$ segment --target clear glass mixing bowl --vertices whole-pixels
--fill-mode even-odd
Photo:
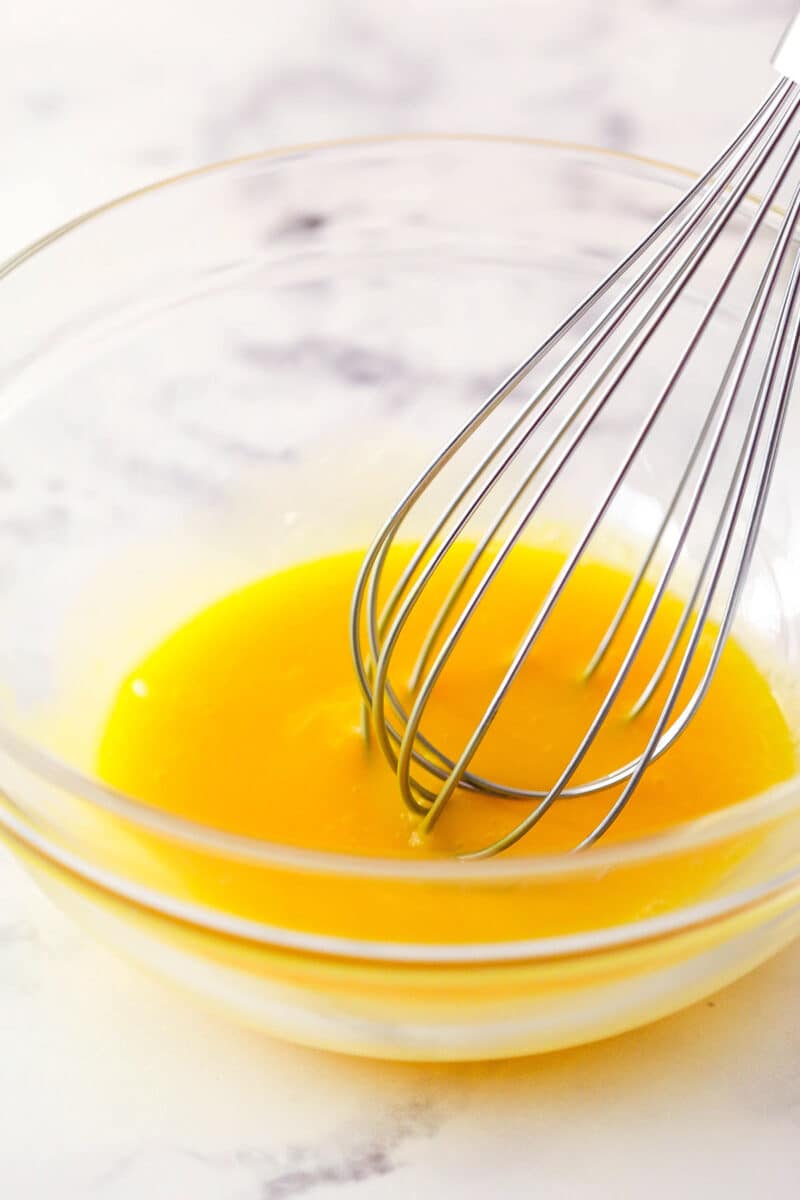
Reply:
[[[523,140],[444,137],[362,141],[266,154],[196,172],[104,206],[42,240],[0,270],[2,438],[0,442],[0,828],[55,899],[114,946],[267,1031],[310,1044],[385,1057],[451,1059],[522,1054],[606,1036],[667,1013],[732,980],[784,945],[800,927],[800,791],[796,780],[711,817],[642,843],[597,848],[575,858],[521,859],[473,863],[396,863],[285,849],[165,816],[103,787],[91,773],[98,731],[115,686],[139,655],[186,615],[231,588],[308,554],[366,543],[387,506],[449,431],[673,201],[687,180],[676,168],[595,150]],[[792,412],[755,569],[741,610],[746,636],[778,674],[788,707],[798,664],[800,585],[794,458],[800,413]],[[649,918],[598,927],[592,913],[599,888],[645,897],[653,871],[683,871],[729,845],[736,865],[707,892]],[[502,928],[492,942],[469,940],[469,917],[487,897],[533,895],[552,913],[563,888],[582,894],[584,917],[556,933]],[[248,870],[267,884],[262,912],[202,906],[182,889],[176,853],[202,871]],[[461,914],[466,938],[436,934],[410,942],[391,914],[412,904],[421,879],[436,889],[441,911]],[[330,925],[303,905],[309,877],[335,883],[340,913]],[[624,408],[603,432],[615,455],[630,431]],[[741,298],[732,296],[726,319],[739,315]],[[743,837],[757,850],[737,856]],[[702,301],[700,282],[685,304]]]

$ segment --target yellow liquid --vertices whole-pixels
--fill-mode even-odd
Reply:
[[[188,621],[134,668],[119,690],[98,753],[98,771],[108,782],[152,805],[220,829],[293,846],[368,856],[423,859],[481,847],[502,834],[526,815],[526,802],[457,792],[430,837],[413,839],[416,818],[403,807],[393,775],[378,748],[365,745],[347,634],[350,598],[362,550],[304,563],[236,592]],[[299,881],[279,872],[222,859],[212,864],[176,847],[155,851],[191,899],[276,923],[353,936],[464,941],[568,932],[648,916],[709,893],[754,848],[742,838],[600,881],[586,876],[547,886],[472,887],[442,897],[434,881],[405,886],[386,880],[307,874]],[[605,843],[647,836],[745,799],[794,773],[795,747],[789,727],[766,679],[741,647],[729,640],[707,698],[684,735],[648,771]],[[473,764],[475,769],[510,784],[545,786],[557,778],[605,696],[621,657],[616,648],[588,682],[580,676],[625,591],[627,576],[607,565],[588,563],[576,573]],[[447,752],[459,751],[564,557],[556,551],[520,546],[496,581],[435,691],[422,728]],[[659,661],[683,607],[677,597],[667,597],[625,687],[577,780],[620,765],[640,751],[667,690],[662,684],[647,718],[631,721],[626,714]],[[602,818],[616,792],[561,800],[511,854],[546,854],[570,849]],[[402,678],[431,610],[423,607],[398,648],[398,678]],[[648,597],[643,594],[620,633],[618,647],[627,645]],[[687,700],[706,659],[703,653],[681,697]],[[449,577],[443,572],[438,585],[440,599]],[[706,652],[714,630],[703,633]]]

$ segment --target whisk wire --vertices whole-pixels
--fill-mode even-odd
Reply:
[[[372,692],[372,713],[379,742],[383,751],[394,767],[399,764],[392,745],[401,740],[396,730],[385,718],[384,705],[387,698],[401,720],[408,720],[393,691],[387,687],[388,663],[402,629],[417,599],[457,538],[470,519],[547,414],[561,397],[580,371],[605,342],[621,319],[669,260],[695,226],[697,213],[689,216],[648,270],[630,286],[623,297],[597,320],[580,344],[564,361],[475,470],[457,499],[439,519],[404,574],[377,622],[374,613],[375,594],[382,564],[376,569],[371,580],[367,606],[370,616],[371,650],[377,661]],[[430,547],[459,500],[468,493],[488,464],[545,394],[562,372],[571,365],[588,344],[588,350],[559,389],[488,480],[428,563],[403,604],[388,632],[382,638],[379,651],[377,642],[391,614],[391,606],[399,603],[401,587],[407,584],[412,568]],[[499,525],[563,434],[642,327],[646,326],[651,313],[658,312],[659,304],[667,304],[673,295],[670,289],[677,289],[693,262],[691,258],[681,266],[618,352],[609,361],[590,389],[583,395],[562,424],[541,458],[537,460],[520,488],[500,516]],[[765,155],[763,150],[739,188],[701,240],[701,247],[710,247],[717,230],[733,213],[742,193],[750,184],[763,163]],[[613,392],[622,375],[619,375],[590,413],[569,446],[567,457],[560,460],[559,470]],[[704,213],[724,189],[740,165],[753,151],[754,145],[746,145],[731,171],[719,181],[712,193],[703,201],[700,211]],[[770,123],[781,110],[791,92],[785,90],[779,92],[766,120]],[[415,749],[411,759],[442,777],[440,769]],[[417,727],[415,734],[420,745],[433,750],[440,762],[453,767],[419,732]],[[433,624],[427,643],[432,644],[447,614],[447,601],[444,611]],[[401,790],[407,803],[418,809],[403,775],[399,773]],[[468,567],[475,564],[490,539],[485,537]],[[473,786],[484,787],[485,782],[472,775],[463,780]],[[413,691],[417,686],[420,662],[409,685]],[[767,125],[757,128],[755,148]],[[781,132],[797,104],[796,97],[793,107],[780,126]],[[425,645],[419,662],[428,655],[429,645]],[[450,597],[450,608],[457,597],[455,589]],[[592,345],[592,339],[596,331],[600,335]],[[557,472],[549,477],[551,483],[557,476]],[[768,143],[767,155],[773,143]],[[522,794],[518,788],[513,794]]]
[[[579,783],[573,779],[618,701],[688,546],[727,440],[800,218],[799,186],[781,223],[721,379],[638,566],[582,674],[585,681],[596,673],[621,631],[667,537],[672,539],[644,610],[590,724],[554,783],[546,787],[520,787],[484,777],[473,769],[474,758],[568,584],[594,540],[753,246],[800,149],[800,133],[793,136],[760,200],[753,206],[748,195],[800,110],[800,85],[784,77],[701,178],[485,401],[437,455],[397,505],[367,552],[354,591],[349,632],[357,676],[376,742],[396,774],[401,795],[429,832],[457,788],[535,802],[533,809],[504,836],[464,857],[486,857],[508,848],[532,829],[559,798],[583,796],[622,786],[603,817],[575,848],[584,849],[599,839],[621,814],[645,771],[685,730],[708,690],[728,635],[754,550],[797,368],[800,278],[797,253],[724,496],[686,600],[656,666],[628,713],[639,718],[663,685],[668,689],[641,751],[629,762]],[[749,223],[695,325],[572,548],[563,559],[464,746],[451,755],[422,729],[428,706],[453,653],[505,563],[703,264],[710,262],[723,232],[747,207],[753,208]],[[585,320],[587,327],[481,455],[416,544],[383,599],[383,575],[400,533],[438,478],[528,376]],[[428,621],[402,699],[391,674],[396,651],[411,618],[456,545],[466,537],[474,520],[482,526]],[[683,694],[726,571],[730,574],[720,620],[698,682],[685,704]],[[489,500],[521,466],[522,472],[487,523],[482,520]],[[731,571],[729,560],[738,538],[742,542]]]

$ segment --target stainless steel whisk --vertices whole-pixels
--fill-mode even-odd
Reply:
[[[788,28],[771,61],[782,77],[758,110],[699,180],[526,360],[506,378],[440,452],[395,508],[367,553],[354,590],[351,615],[352,653],[376,742],[397,774],[401,795],[429,831],[457,787],[528,802],[526,814],[503,838],[464,857],[486,857],[506,849],[534,827],[557,800],[617,788],[607,812],[575,849],[596,843],[620,815],[646,770],[683,732],[705,697],[728,637],[758,536],[800,354],[800,258],[795,237],[800,219],[800,183],[781,217],[733,349],[652,538],[615,615],[585,671],[590,676],[605,657],[663,545],[667,552],[644,612],[592,722],[555,782],[525,789],[482,777],[471,769],[472,760],[569,581],[607,515],[757,238],[775,220],[774,200],[800,152],[800,134],[791,127],[800,105],[800,13]],[[723,234],[745,218],[747,227],[619,464],[615,464],[589,519],[553,579],[472,734],[459,753],[449,756],[421,732],[427,705],[462,634],[499,571],[601,415],[611,407],[622,384],[703,263],[707,269]],[[679,619],[656,670],[632,711],[641,714],[665,679],[670,685],[640,754],[613,771],[576,785],[572,780],[604,724],[651,627],[705,503],[713,470],[730,470]],[[384,600],[379,596],[387,557],[446,466],[468,452],[483,424],[512,400],[523,379],[549,363],[568,333],[586,328],[448,497]],[[395,651],[410,617],[457,541],[469,538],[475,521],[481,532],[426,631],[403,701],[390,676]],[[687,703],[675,711],[714,607],[720,612],[705,667]],[[736,406],[746,405],[730,469],[720,448],[731,433]],[[786,149],[756,203],[749,193],[783,142]],[[512,471],[523,472],[494,511],[488,507]]]

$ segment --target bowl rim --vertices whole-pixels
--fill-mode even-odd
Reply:
[[[40,831],[29,829],[19,817],[0,811],[0,822],[12,840],[63,875],[78,877],[82,883],[149,916],[241,943],[255,944],[275,952],[295,953],[351,962],[425,968],[488,965],[500,967],[561,962],[657,945],[677,936],[700,934],[722,923],[783,902],[786,897],[800,896],[800,867],[782,873],[771,879],[721,898],[703,901],[660,915],[574,933],[504,941],[452,943],[439,942],[421,943],[370,939],[300,930],[244,917],[160,892],[89,862],[45,837]]]
[[[794,776],[738,803],[654,835],[610,845],[599,843],[578,854],[524,855],[472,862],[455,859],[394,859],[301,848],[232,833],[190,819],[169,814],[107,784],[0,722],[0,749],[14,761],[58,787],[69,789],[90,803],[159,836],[249,862],[316,873],[483,882],[498,879],[533,879],[601,871],[695,849],[740,833],[786,814],[800,805],[800,766]],[[263,162],[356,149],[438,143],[503,145],[569,156],[581,156],[635,168],[641,174],[655,172],[661,181],[675,186],[698,175],[690,169],[655,158],[583,143],[512,135],[426,132],[356,137],[295,144],[229,158],[181,172],[133,190],[79,214],[0,263],[0,281],[71,232],[117,208],[167,188]],[[667,918],[651,918],[618,929],[672,928],[691,927],[709,908],[707,902],[681,908]],[[5,824],[9,833],[46,857],[61,857],[62,850],[15,819],[9,821],[0,806],[0,824]],[[740,907],[747,895],[763,895],[765,886],[736,894],[715,912]],[[136,889],[128,898],[140,904],[147,889]],[[562,938],[545,939],[551,956]],[[598,931],[577,936],[587,945]],[[272,927],[256,924],[274,939]],[[481,943],[484,958],[489,943]],[[349,939],[322,939],[342,943]],[[506,952],[511,943],[500,943]]]

